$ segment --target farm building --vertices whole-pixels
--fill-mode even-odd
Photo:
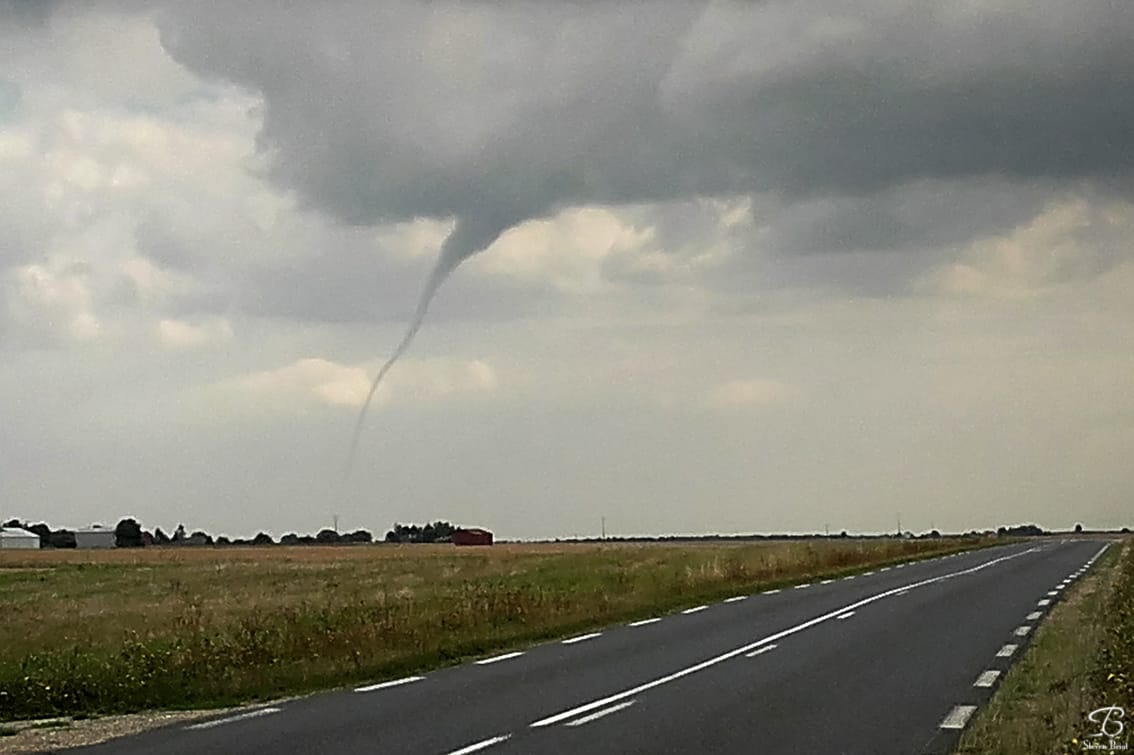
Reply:
[[[452,537],[452,542],[456,545],[492,545],[493,541],[493,533],[484,529],[476,528],[461,528],[454,530]]]
[[[36,549],[40,548],[40,537],[34,533],[19,529],[6,529],[0,528],[0,549]]]
[[[92,526],[90,529],[76,530],[75,535],[76,547],[82,549],[95,549],[112,548],[116,547],[116,540],[115,533],[113,529],[102,528],[98,526]]]

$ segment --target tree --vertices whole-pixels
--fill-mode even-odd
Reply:
[[[49,547],[50,543],[51,531],[50,527],[44,523],[39,523],[28,527],[27,530],[36,534],[40,537],[40,544],[41,548]]]
[[[361,543],[371,543],[373,540],[373,536],[368,530],[360,529],[348,534],[345,534],[341,536],[340,540],[344,542]]]
[[[25,526],[17,519],[12,519],[0,525],[0,527],[4,528],[15,529],[21,529]]]
[[[252,544],[258,546],[273,545],[274,542],[271,536],[264,532],[260,532],[252,539]]]
[[[170,537],[159,527],[155,529],[154,536],[155,545],[168,545],[171,541]]]
[[[1081,523],[1077,523],[1074,528],[1074,532],[1078,534],[1083,532],[1083,527]]]
[[[280,542],[281,545],[299,545],[301,541],[298,535],[294,533],[287,533],[281,537]]]
[[[194,544],[199,544],[201,543],[209,545],[213,544],[213,537],[204,531],[194,531],[190,536]]]
[[[115,528],[115,542],[117,547],[124,548],[128,548],[143,547],[143,542],[142,529],[138,522],[132,518],[127,518],[120,521]]]
[[[171,542],[178,543],[186,539],[186,534],[185,529],[183,524],[178,524],[178,525],[172,538],[171,537]]]
[[[331,529],[323,529],[318,532],[315,538],[315,541],[320,544],[334,544],[340,542],[340,537],[338,533]]]
[[[66,530],[58,530],[51,533],[49,541],[52,548],[76,548],[77,543],[74,532]]]

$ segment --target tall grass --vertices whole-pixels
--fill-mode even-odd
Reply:
[[[507,546],[479,549],[408,547],[151,550],[129,552],[3,554],[0,570],[0,720],[82,713],[126,712],[161,707],[197,707],[281,696],[443,665],[474,655],[757,588],[837,574],[908,558],[974,547],[975,541],[849,540],[733,545]]]
[[[1130,715],[1134,715],[1134,544],[1128,542],[1124,549],[1113,597],[1107,607],[1105,618],[1106,631],[1098,656],[1093,680],[1099,693],[1099,698],[1104,704],[1121,706]]]

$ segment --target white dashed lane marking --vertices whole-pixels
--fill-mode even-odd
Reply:
[[[467,755],[488,748],[505,741],[511,737],[511,733],[495,737],[479,742],[449,753],[448,755]]]
[[[661,617],[655,617],[653,618],[645,619],[633,622],[632,622],[627,626],[634,627],[638,627],[656,623],[661,621]]]
[[[798,585],[794,586],[794,589],[798,590],[803,589],[805,589],[811,586],[810,582]]]
[[[635,702],[633,699],[598,711],[565,724],[566,726],[573,727],[581,726],[632,706]]]
[[[972,714],[976,709],[976,705],[959,705],[954,708],[940,725],[940,728],[945,729],[956,730],[963,729]]]
[[[1038,619],[1042,616],[1042,612],[1038,611],[1034,611],[1026,616],[1026,620],[1030,621],[1034,621]]]
[[[191,725],[184,727],[187,730],[203,730],[213,728],[219,726],[255,718],[280,712],[281,708],[267,707],[228,717]]]
[[[602,632],[595,632],[577,636],[563,640],[560,644],[569,645],[574,644],[596,638],[601,636]]]
[[[1050,599],[1044,598],[1046,599],[1042,599],[1037,602],[1037,606],[1041,606],[1041,607],[1050,605],[1051,601]]]
[[[516,651],[497,656],[479,660],[475,662],[478,665],[486,665],[511,659],[522,656],[524,653],[521,651]]]
[[[749,596],[742,595],[738,596],[732,597],[723,601],[725,603],[732,603],[742,601],[744,600]]]
[[[705,610],[709,606],[705,605],[702,605],[686,609],[680,612],[683,614],[690,614],[698,612]]]
[[[1018,647],[1018,645],[1014,644],[1005,644],[996,654],[997,657],[1011,657]]]
[[[775,644],[770,644],[772,645],[767,645],[745,654],[745,657],[752,658],[775,649],[778,646]]]
[[[1020,637],[1026,636],[1031,630],[1031,626],[1027,625],[1021,625],[1015,629],[1014,634]]]
[[[355,689],[354,692],[365,693],[402,685],[422,680],[426,677],[420,676],[412,676],[399,679],[374,684],[360,687]]]
[[[984,688],[988,688],[993,686],[1001,672],[997,670],[987,670],[980,675],[974,683],[974,687]]]

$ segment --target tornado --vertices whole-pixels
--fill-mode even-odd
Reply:
[[[372,399],[387,373],[408,349],[423,323],[429,308],[440,286],[459,265],[472,256],[490,246],[513,221],[492,214],[472,217],[459,218],[455,227],[443,244],[437,260],[423,288],[412,318],[400,342],[377,373],[356,419],[342,476],[340,499],[342,498],[353,471],[358,445]]]

